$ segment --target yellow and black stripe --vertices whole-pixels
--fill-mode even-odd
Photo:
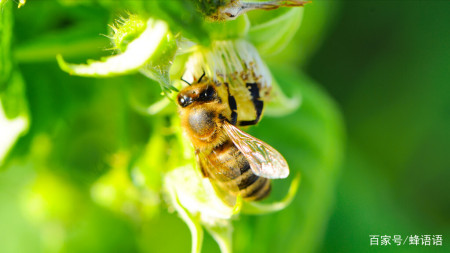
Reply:
[[[271,188],[271,184],[269,179],[257,176],[252,171],[249,163],[242,153],[238,149],[230,139],[228,140],[214,148],[208,156],[208,160],[213,162],[212,163],[213,168],[208,168],[214,172],[214,176],[220,186],[227,189],[235,195],[239,194],[246,200],[259,200],[269,195]]]

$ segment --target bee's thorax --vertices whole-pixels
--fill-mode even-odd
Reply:
[[[191,110],[191,111],[188,117],[188,125],[190,129],[196,136],[201,138],[209,136],[214,132],[216,127],[217,127],[214,119],[217,117],[215,112],[211,110],[206,110],[203,108],[198,108]]]

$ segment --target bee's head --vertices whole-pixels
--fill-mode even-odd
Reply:
[[[222,107],[216,105],[222,103],[213,84],[197,83],[183,89],[177,96],[177,103],[181,106],[181,110],[179,110],[182,124],[188,132],[191,139],[205,138],[215,133],[216,129],[216,120],[221,112]]]
[[[215,89],[212,85],[201,83],[200,84],[196,84],[185,88],[181,91],[179,93],[177,97],[177,101],[180,106],[184,108],[192,104],[195,104],[210,102],[215,100],[219,98]]]

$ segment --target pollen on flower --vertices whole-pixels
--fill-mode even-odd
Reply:
[[[195,80],[204,73],[208,78],[217,83],[220,88],[225,89],[223,86],[229,88],[231,95],[236,99],[236,103],[240,105],[237,112],[241,120],[251,120],[254,116],[254,106],[252,102],[253,96],[257,95],[259,99],[265,101],[269,100],[272,87],[272,75],[263,61],[255,47],[247,41],[242,40],[229,40],[215,41],[208,47],[195,46],[192,54],[186,64],[186,70],[182,78],[188,81]],[[249,85],[257,85],[258,94],[252,94]]]
[[[221,77],[240,79],[246,77],[256,79],[260,78],[264,86],[270,85],[270,73],[253,45],[246,41],[241,39],[242,40],[230,40],[214,41],[210,47],[206,48],[198,46],[192,55],[186,65],[187,70],[186,74],[200,74],[204,70],[208,76]]]

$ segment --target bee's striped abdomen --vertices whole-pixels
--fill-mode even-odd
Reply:
[[[216,178],[220,181],[217,183],[231,192],[236,195],[239,193],[245,200],[259,200],[267,196],[270,192],[271,186],[269,179],[260,177],[254,174],[251,169],[250,165],[247,160],[230,139],[227,139],[224,143],[214,148],[208,157],[210,161],[216,161],[212,165],[214,166],[213,170],[218,173],[215,175],[221,175]]]

